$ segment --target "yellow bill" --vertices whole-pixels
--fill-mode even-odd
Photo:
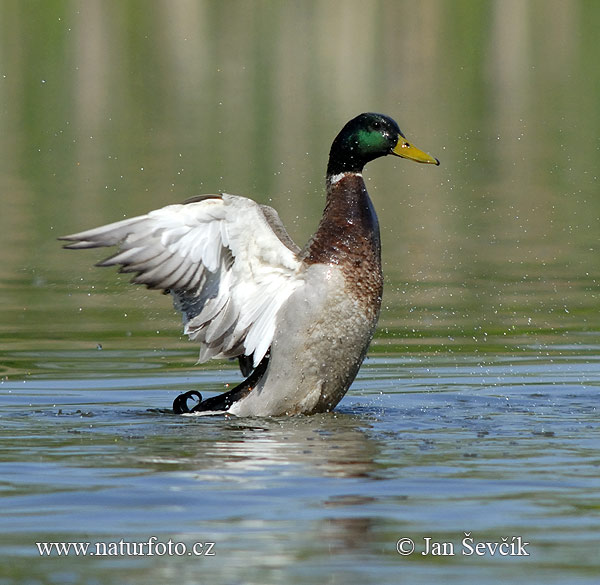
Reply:
[[[409,143],[401,134],[397,143],[392,152],[397,156],[415,161],[420,163],[440,165],[439,159],[433,157]]]

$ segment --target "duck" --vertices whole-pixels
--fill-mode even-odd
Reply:
[[[200,346],[198,364],[211,359],[237,359],[245,380],[230,390],[205,399],[195,390],[180,394],[172,404],[175,414],[224,414],[244,417],[310,415],[332,411],[345,395],[360,369],[375,331],[381,307],[383,287],[380,234],[377,216],[363,179],[363,169],[371,160],[390,155],[426,164],[440,165],[439,160],[411,144],[391,117],[376,113],[363,113],[348,121],[332,142],[326,173],[326,204],[317,230],[302,249],[292,240],[275,210],[246,197],[224,193],[201,195],[141,215],[59,238],[68,250],[117,246],[117,252],[95,265],[103,267],[118,266],[121,273],[134,273],[131,282],[171,294],[175,308],[182,313],[184,333]]]

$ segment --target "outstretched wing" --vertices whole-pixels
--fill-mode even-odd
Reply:
[[[199,360],[251,356],[254,366],[260,362],[272,343],[278,310],[302,281],[298,248],[289,237],[275,211],[244,197],[223,194],[192,199],[189,203],[170,205],[147,214],[60,238],[72,242],[64,247],[72,249],[91,248],[119,245],[119,251],[113,256],[101,262],[99,266],[121,265],[121,271],[135,273],[132,282],[167,291],[173,295],[175,305],[184,315],[184,333],[201,344]]]

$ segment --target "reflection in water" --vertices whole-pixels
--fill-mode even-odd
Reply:
[[[293,534],[299,530],[298,523],[288,517],[302,500],[310,506],[304,511],[301,506],[296,512],[313,519],[310,528],[328,555],[344,552],[362,551],[373,543],[372,528],[379,522],[369,509],[379,498],[365,495],[365,483],[382,478],[381,444],[368,433],[372,422],[361,415],[330,413],[316,416],[273,419],[236,420],[219,417],[184,417],[185,423],[178,427],[176,448],[177,456],[170,450],[161,456],[136,455],[139,464],[161,470],[186,469],[185,473],[199,483],[200,494],[204,493],[206,482],[225,497],[231,490],[242,490],[238,495],[231,495],[237,504],[228,512],[225,504],[224,514],[251,516],[254,529],[266,532],[267,546],[273,556],[276,549],[287,565],[298,552],[290,550],[268,534],[272,533],[276,522],[280,529]],[[323,493],[319,493],[318,477],[352,481],[345,489],[338,485],[332,495],[329,487],[322,486]],[[263,510],[265,493],[270,513],[253,517],[255,508]],[[184,499],[193,501],[196,490],[190,487]]]
[[[185,440],[179,435],[178,448],[186,452],[185,457],[175,458],[167,455],[170,466],[183,467],[198,482],[209,482],[217,489],[252,490],[236,497],[237,506],[230,513],[237,515],[246,507],[261,506],[261,491],[269,492],[279,486],[282,492],[276,491],[269,505],[274,510],[292,505],[290,499],[311,501],[310,509],[297,512],[314,518],[311,528],[327,555],[363,551],[373,543],[372,528],[379,523],[370,508],[379,498],[365,495],[364,482],[355,485],[356,480],[379,480],[384,469],[381,460],[381,444],[368,433],[372,422],[353,414],[331,413],[317,416],[275,419],[210,421],[205,417],[185,429]],[[311,481],[311,477],[333,478],[352,481],[343,492],[330,494],[328,489],[319,495],[319,480]],[[278,514],[274,518],[253,519],[252,526],[271,533]],[[218,427],[218,436],[202,441],[194,440],[203,433],[207,424]],[[295,533],[298,529],[297,523],[281,515],[279,521],[280,529]],[[161,457],[144,458],[144,464],[164,466],[165,461]],[[288,564],[297,552],[284,548],[280,552]],[[269,543],[268,547],[274,550],[281,544]]]
[[[326,583],[329,575],[360,572],[366,560],[397,575],[396,540],[403,535],[418,538],[435,536],[456,542],[461,530],[471,530],[493,542],[511,530],[527,536],[537,547],[528,567],[554,566],[562,577],[575,566],[580,571],[582,549],[591,566],[597,525],[588,514],[598,498],[596,389],[600,381],[597,335],[588,339],[587,356],[575,344],[541,360],[536,353],[514,360],[506,354],[483,365],[479,356],[431,355],[367,367],[336,414],[278,419],[246,419],[174,416],[146,408],[164,399],[166,386],[175,395],[191,383],[184,377],[42,379],[0,383],[3,491],[2,526],[19,558],[12,567],[55,573],[57,565],[32,552],[32,542],[50,540],[144,541],[152,534],[182,542],[216,541],[220,555],[212,565],[202,564],[203,576],[229,577],[228,582],[268,583],[264,572],[283,572],[291,583],[295,565],[316,575],[311,582]],[[198,571],[198,559],[161,559],[161,567],[175,570],[180,582],[192,582]],[[418,557],[402,567],[412,575],[448,566]],[[82,570],[109,573],[105,560],[83,559]],[[120,558],[114,566],[139,571],[139,558]],[[204,392],[220,373],[201,378]],[[571,543],[560,539],[565,530],[576,536]],[[165,582],[160,573],[148,582]],[[249,569],[261,574],[248,580]],[[359,585],[370,580],[345,581]]]
[[[236,444],[216,442],[215,450],[224,456],[223,463],[226,468],[244,470],[246,465],[256,468],[263,468],[272,465],[301,465],[307,473],[318,473],[325,476],[344,477],[370,477],[377,469],[375,462],[377,451],[377,444],[366,435],[361,427],[365,423],[349,415],[332,414],[316,420],[311,417],[293,421],[292,427],[284,423],[259,427],[243,427],[243,440]]]
[[[377,464],[379,448],[377,441],[370,437],[364,429],[369,423],[357,416],[349,414],[331,413],[322,415],[303,417],[263,419],[214,419],[222,417],[186,417],[185,438],[179,437],[177,444],[177,451],[186,455],[173,458],[170,452],[165,459],[158,457],[149,458],[155,463],[161,464],[167,461],[172,464],[180,465],[203,478],[221,473],[243,477],[250,472],[272,471],[277,474],[285,475],[294,474],[354,478],[376,478],[381,465]],[[198,418],[198,424],[191,424],[193,418]]]

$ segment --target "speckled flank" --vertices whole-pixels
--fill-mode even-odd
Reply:
[[[303,260],[308,264],[334,264],[339,266],[344,274],[347,291],[359,301],[370,318],[377,318],[380,307],[383,288],[383,280],[381,266],[381,250],[378,220],[361,175],[357,173],[347,173],[336,181],[329,183],[327,201],[323,216],[317,230],[303,253]]]
[[[346,289],[346,278],[339,266],[312,264],[303,271],[303,285],[296,289],[278,315],[278,324],[271,349],[267,370],[254,389],[232,405],[228,412],[240,416],[272,416],[316,413],[330,411],[338,404],[354,379],[364,358],[375,328],[376,321]]]

